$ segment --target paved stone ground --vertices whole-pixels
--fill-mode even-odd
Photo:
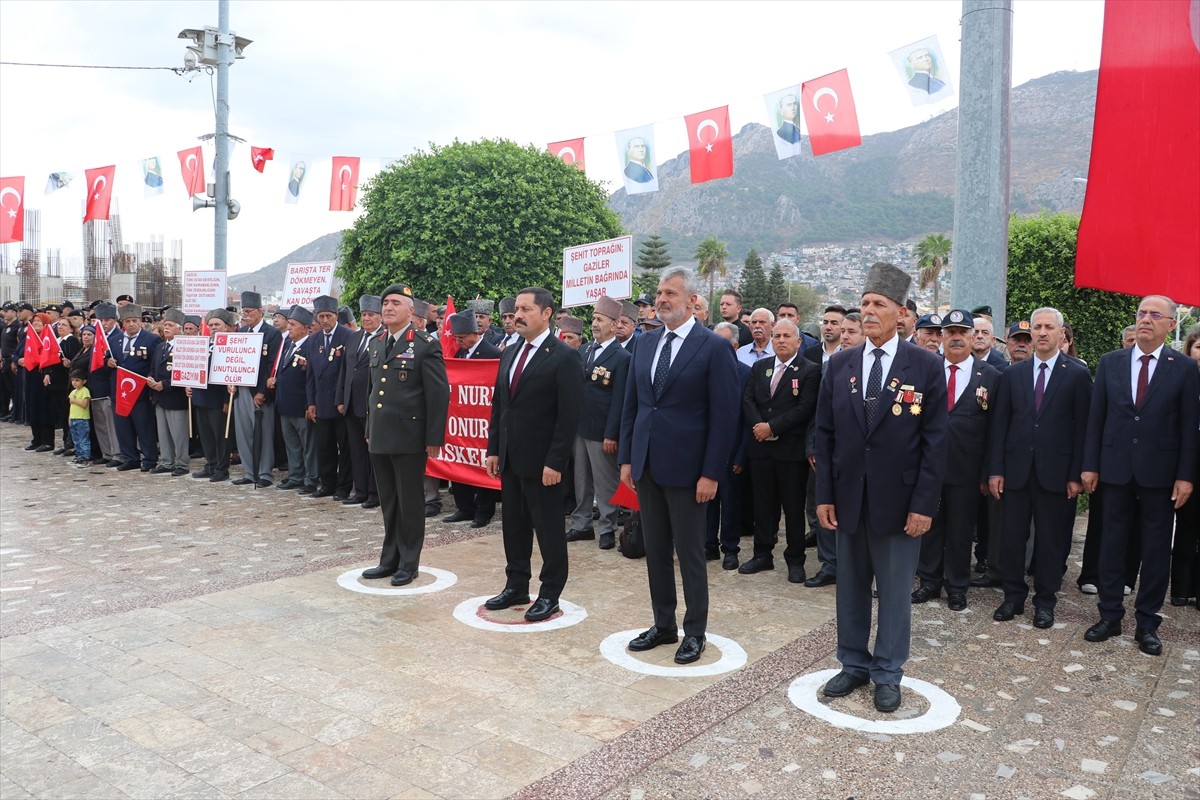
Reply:
[[[907,674],[945,690],[962,707],[950,726],[919,734],[865,732],[835,726],[794,706],[787,691],[795,678],[833,667],[833,590],[790,586],[783,571],[743,577],[712,566],[712,633],[730,637],[746,652],[747,665],[730,673],[685,677],[670,671],[670,652],[654,651],[640,663],[669,668],[666,676],[639,674],[605,660],[597,648],[612,633],[646,626],[649,615],[643,565],[585,542],[571,544],[571,578],[564,598],[587,610],[579,624],[540,632],[518,624],[519,611],[488,615],[514,634],[470,627],[453,615],[459,604],[477,622],[470,599],[492,594],[504,584],[498,522],[480,531],[433,523],[423,565],[455,573],[458,582],[443,591],[398,596],[355,593],[338,584],[339,575],[375,562],[381,537],[379,514],[286,493],[107,470],[77,470],[59,458],[22,452],[26,431],[4,424],[0,433],[0,797],[380,797],[1043,797],[1200,798],[1200,612],[1166,608],[1164,657],[1142,656],[1127,636],[1098,646],[1081,640],[1095,610],[1068,579],[1054,630],[990,620],[999,592],[973,590],[969,614],[950,613],[941,601],[915,609],[914,654]],[[879,720],[866,691],[821,706],[865,720]],[[906,688],[904,708],[888,722],[918,719],[930,703]],[[700,663],[711,667],[730,653],[711,645]]]

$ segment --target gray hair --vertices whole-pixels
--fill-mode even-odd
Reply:
[[[737,326],[730,322],[722,321],[713,327],[713,332],[730,331],[736,339],[738,337],[739,333]]]
[[[1122,331],[1122,338],[1128,333],[1136,331],[1136,325],[1131,324],[1125,327]]]
[[[1164,301],[1170,310],[1169,316],[1173,319],[1175,319],[1177,314],[1177,305],[1172,299],[1164,295],[1149,295],[1144,297],[1139,301],[1139,305],[1146,300],[1151,299],[1158,299]]]
[[[793,329],[798,339],[800,336],[800,330],[793,320],[785,317],[776,322],[773,329],[785,324],[790,325]]]
[[[699,279],[695,272],[687,268],[679,266],[674,266],[663,271],[660,275],[659,284],[675,278],[681,278],[684,284],[685,291],[688,296],[699,296],[701,289]]]
[[[772,324],[774,324],[776,319],[774,313],[769,310],[770,309],[760,307],[751,312],[751,317],[760,312],[765,313]]]
[[[1061,312],[1052,307],[1041,307],[1032,312],[1029,318],[1031,325],[1033,320],[1037,315],[1047,313],[1055,315],[1058,327],[1062,327],[1066,324],[1064,318]]]
[[[696,305],[700,307],[700,309],[704,311],[708,311],[709,307],[708,300],[702,295],[697,294],[697,301]]]

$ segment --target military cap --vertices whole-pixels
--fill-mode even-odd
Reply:
[[[65,300],[60,304],[62,309],[70,308],[75,309],[74,303],[68,300]]]
[[[281,306],[276,308],[275,312],[272,312],[272,316],[281,316],[286,319],[288,317],[289,307]]]
[[[622,308],[621,302],[606,295],[602,295],[595,304],[595,312],[598,313],[615,321],[620,317]]]
[[[558,329],[563,332],[576,334],[581,336],[583,332],[583,321],[577,317],[569,316],[564,316],[558,320]]]
[[[488,299],[476,299],[468,301],[467,305],[474,313],[489,316],[493,316],[495,312],[495,306],[494,302]]]
[[[17,310],[24,310],[32,312],[35,310],[31,303],[27,302],[22,302],[17,305]],[[113,318],[115,318],[115,314],[114,312]]]
[[[306,308],[300,305],[295,305],[290,311],[287,319],[297,321],[306,326],[311,326],[314,317],[313,313]]]
[[[644,293],[637,296],[633,302],[636,305],[646,305],[650,306],[654,305],[654,301],[649,293]]]
[[[515,297],[508,296],[502,298],[499,303],[499,312],[501,315],[508,314],[515,314]]]
[[[117,307],[113,304],[105,302],[101,302],[95,307],[93,316],[98,319],[117,319]]]
[[[450,331],[451,335],[463,335],[477,333],[479,326],[473,311],[468,309],[461,312],[455,313],[449,317]]]
[[[315,315],[323,312],[338,313],[338,307],[336,299],[327,295],[321,295],[313,299],[313,311]]]
[[[206,316],[206,320],[219,319],[226,325],[232,327],[236,325],[237,317],[227,309],[221,308],[210,310]]]
[[[338,321],[339,324],[346,325],[352,323],[354,320],[353,314],[351,310],[348,306],[340,306],[337,311]]]
[[[241,306],[243,309],[248,308],[261,309],[263,306],[261,296],[259,293],[251,291],[243,291],[240,296]]]
[[[954,327],[968,329],[973,329],[973,316],[972,312],[962,309],[955,309],[942,316],[941,328]]]
[[[940,330],[943,326],[943,318],[939,315],[935,313],[928,313],[920,316],[915,327],[917,330],[924,329],[936,329]]]
[[[861,295],[872,293],[881,295],[893,301],[899,305],[906,305],[907,295],[912,279],[905,271],[891,264],[884,262],[878,262],[870,267]]]
[[[182,311],[176,308],[168,308],[162,312],[162,320],[173,322],[181,326],[185,323],[185,316]]]
[[[61,314],[62,309],[59,305],[53,304],[48,304],[39,310],[46,312],[53,311],[53,312]]]
[[[134,303],[129,303],[118,308],[118,319],[122,322],[131,318],[141,319],[143,311],[142,307]]]
[[[1010,338],[1015,335],[1023,335],[1032,338],[1031,325],[1028,320],[1019,320],[1010,325],[1006,334]]]
[[[428,317],[429,305],[427,301],[414,298],[413,303],[413,308],[412,315],[420,319],[425,319]]]
[[[131,295],[127,294],[122,294],[115,297],[115,302],[118,303],[125,301],[131,303],[135,300]]]
[[[372,295],[362,295],[359,299],[359,306],[360,312],[369,312],[379,314],[382,312],[381,297]]]
[[[971,309],[972,316],[986,316],[990,317],[993,316],[992,308],[988,305],[981,305]]]
[[[191,324],[199,328],[201,322],[201,318],[197,315],[185,315],[183,324]]]
[[[72,308],[70,312],[66,315],[69,317],[75,317],[82,318],[84,315],[82,310]]]
[[[386,288],[379,296],[384,299],[390,295],[395,294],[401,295],[411,299],[415,297],[412,290],[408,285],[401,283],[394,283]]]
[[[644,329],[649,329],[661,327],[664,325],[663,321],[655,316],[644,320],[640,323]]]

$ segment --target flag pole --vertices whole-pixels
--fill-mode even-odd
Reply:
[[[193,415],[192,402],[192,397],[190,393],[187,394],[188,408],[188,434],[189,440],[193,438],[192,413]]]
[[[224,434],[225,438],[227,439],[229,435],[230,422],[232,415],[234,394],[235,388],[230,384],[229,391],[229,400],[227,413],[227,417],[225,425]]]

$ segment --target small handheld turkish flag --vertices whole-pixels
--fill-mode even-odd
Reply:
[[[61,365],[63,356],[60,345],[54,335],[54,330],[50,325],[43,328],[41,339],[41,359],[40,366],[44,369]]]
[[[258,172],[263,173],[267,161],[273,160],[274,156],[274,150],[270,148],[252,146],[251,151],[252,165]]]
[[[548,150],[565,163],[575,165],[580,171],[585,171],[584,138],[577,138],[548,144]]]
[[[204,169],[202,147],[198,145],[194,147],[177,152],[180,163],[183,181],[189,196],[202,195],[206,193],[206,183]]]
[[[86,200],[84,222],[91,220],[108,220],[115,172],[115,164],[106,167],[87,169],[85,175],[88,192]]]
[[[814,156],[820,155],[861,145],[861,136],[847,70],[844,69],[806,82],[802,85],[802,107]]]
[[[94,371],[102,368],[107,360],[109,349],[108,341],[102,326],[97,322],[95,326],[96,330],[94,337],[94,344],[89,366],[90,371]]]
[[[27,323],[27,328],[25,340],[25,345],[23,354],[24,366],[30,372],[40,367],[42,359],[41,339],[31,323]]]
[[[24,176],[0,178],[0,244],[23,241],[24,204]]]
[[[691,182],[695,184],[717,179],[730,177],[733,173],[733,151],[728,110],[727,106],[685,116],[688,135]]]
[[[119,416],[129,416],[140,395],[146,384],[147,378],[134,372],[118,367],[117,392],[115,411]]]
[[[450,317],[456,313],[453,297],[448,295],[446,301],[446,311],[441,323],[440,340],[444,359],[448,360],[454,357],[458,350],[458,347],[450,328]]]
[[[333,159],[330,193],[329,211],[352,211],[355,205],[360,159],[356,157],[335,157]]]
[[[636,493],[630,489],[626,484],[619,482],[613,496],[610,500],[610,504],[621,506],[636,511],[640,511],[640,505]]]

